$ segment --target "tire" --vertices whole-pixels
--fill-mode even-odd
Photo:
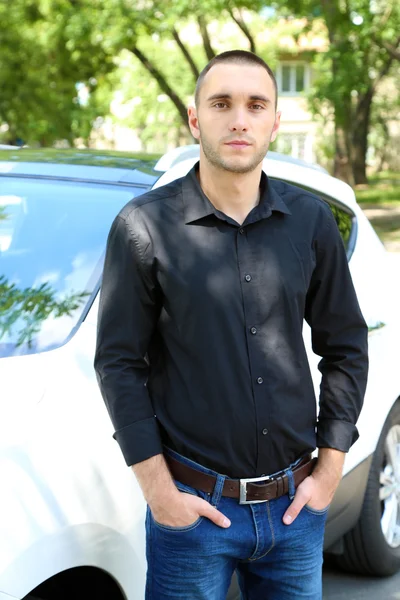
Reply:
[[[355,527],[344,536],[344,553],[336,559],[340,567],[347,571],[366,575],[385,576],[393,575],[400,570],[400,399],[393,407],[386,420],[379,439],[372,461],[363,504],[359,520]]]

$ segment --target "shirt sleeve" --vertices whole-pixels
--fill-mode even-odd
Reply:
[[[100,389],[115,429],[114,437],[119,444],[127,465],[133,465],[163,452],[159,431],[150,397],[146,385],[149,372],[149,365],[146,358],[148,347],[158,319],[159,309],[159,298],[156,287],[145,267],[145,251],[149,245],[148,241],[140,239],[143,229],[135,226],[137,209],[133,209],[128,218],[117,216],[110,230],[107,245],[100,297],[98,320],[97,341],[94,365]]]
[[[319,230],[315,244],[316,265],[311,280],[306,300],[305,318],[311,328],[313,352],[322,357],[318,367],[322,374],[320,390],[320,408],[317,426],[317,446],[332,448],[347,452],[359,436],[356,425],[362,406],[367,383],[368,367],[368,329],[359,306],[349,269],[346,253],[341,237],[331,210],[325,206],[323,223]]]

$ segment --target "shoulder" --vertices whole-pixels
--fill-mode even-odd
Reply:
[[[183,177],[168,184],[147,192],[129,201],[119,212],[118,217],[126,222],[133,222],[141,218],[151,217],[151,215],[155,216],[166,210],[168,206],[175,205],[180,199],[182,192],[182,185]]]
[[[269,184],[282,199],[290,210],[294,215],[305,214],[309,218],[315,217],[330,220],[332,213],[329,207],[328,203],[315,194],[303,188],[278,180],[269,179]]]

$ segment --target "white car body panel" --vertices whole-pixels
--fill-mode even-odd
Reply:
[[[85,321],[71,341],[59,349],[39,355],[12,358],[0,361],[0,381],[13,361],[16,369],[23,360],[37,363],[37,357],[41,360],[47,376],[45,393],[33,400],[26,424],[20,432],[14,422],[12,428],[17,437],[15,443],[0,444],[0,472],[7,485],[0,495],[0,589],[19,598],[56,573],[71,568],[83,565],[97,566],[114,576],[129,599],[140,600],[143,596],[145,571],[144,536],[145,503],[136,480],[123,461],[118,445],[112,438],[113,429],[95,379],[93,364],[95,341],[95,326]],[[20,417],[27,408],[22,407]]]
[[[0,600],[20,599],[39,584],[60,571],[83,565],[96,566],[111,574],[118,582],[128,600],[143,600],[146,563],[144,525],[145,503],[135,478],[125,464],[117,443],[112,438],[113,429],[98,387],[93,367],[98,302],[97,298],[83,323],[71,340],[59,349],[36,355],[7,358],[0,361],[0,376],[2,395],[0,402],[0,471],[2,480],[7,482],[0,496]],[[363,411],[358,424],[360,437],[346,458],[345,474],[374,451],[382,426],[391,407],[400,394],[400,371],[397,360],[400,320],[395,311],[395,301],[399,296],[400,262],[389,257],[356,202],[351,187],[321,172],[266,159],[264,167],[270,176],[309,187],[345,204],[354,212],[358,221],[358,238],[350,266],[363,313],[370,327],[382,322],[385,326],[370,333],[370,377]],[[163,175],[154,187],[159,186],[185,174],[198,159],[190,159],[179,164]],[[311,352],[310,331],[306,325],[304,331],[317,397],[320,378],[317,366],[319,359]]]
[[[12,596],[8,594],[4,593],[0,591],[0,600],[19,600],[14,596]]]

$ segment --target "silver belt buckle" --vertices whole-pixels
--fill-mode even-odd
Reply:
[[[240,489],[239,504],[251,504],[267,502],[267,500],[247,500],[247,483],[253,483],[270,480],[272,478],[269,476],[261,476],[263,477],[239,479]]]

